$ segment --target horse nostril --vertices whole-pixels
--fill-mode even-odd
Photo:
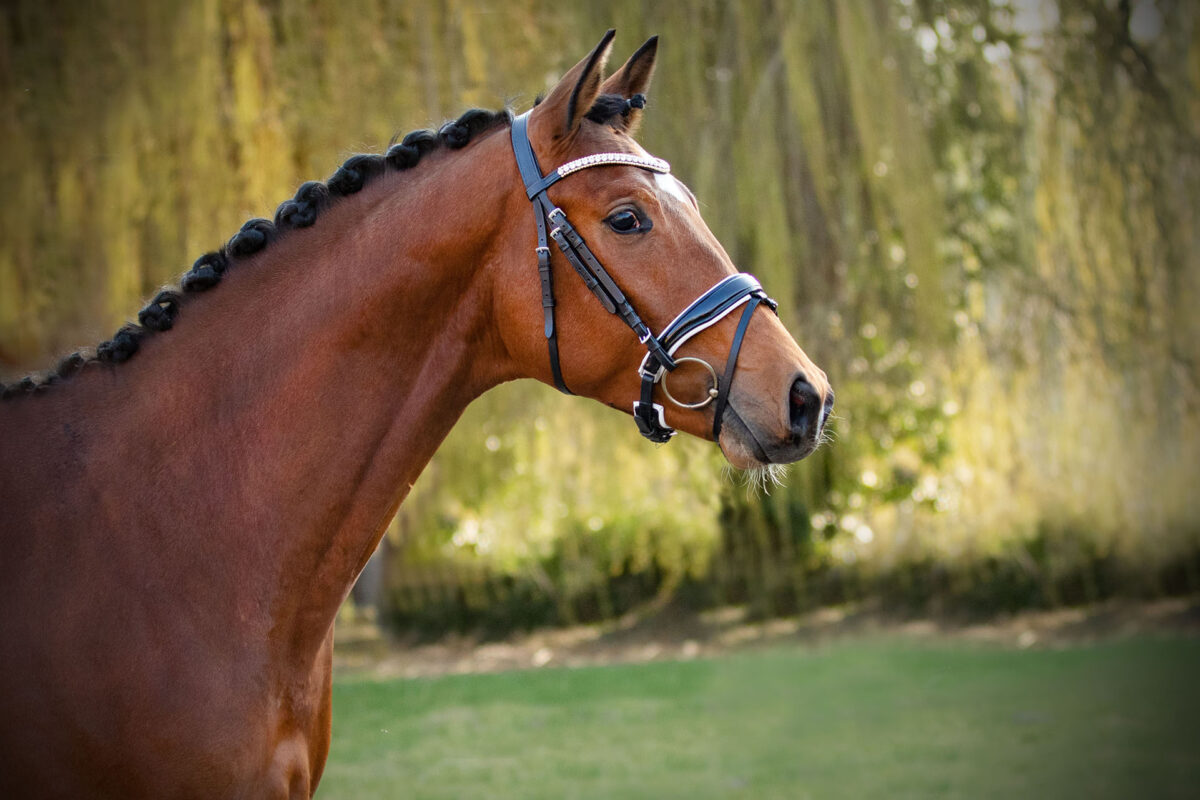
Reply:
[[[797,384],[793,384],[791,391],[791,402],[794,407],[800,407],[804,405],[806,401],[806,397],[804,392]]]
[[[790,424],[793,435],[802,439],[813,433],[818,417],[822,412],[822,405],[815,389],[802,375],[794,381],[790,389],[789,396]]]

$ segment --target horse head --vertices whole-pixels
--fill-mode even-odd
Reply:
[[[612,77],[601,77],[614,37],[610,30],[594,50],[561,78],[540,103],[514,122],[512,140],[515,156],[513,214],[533,202],[533,219],[518,227],[497,280],[502,339],[524,374],[633,414],[644,436],[664,442],[677,430],[716,440],[733,466],[748,468],[799,460],[816,449],[834,400],[826,374],[806,355],[773,312],[775,306],[753,277],[739,272],[703,219],[695,195],[634,140],[654,68],[658,38],[649,39]],[[532,302],[530,294],[541,283],[541,303]]]

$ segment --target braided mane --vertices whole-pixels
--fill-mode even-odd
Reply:
[[[462,149],[479,134],[502,124],[510,125],[514,115],[507,109],[496,111],[472,109],[435,131],[426,129],[413,131],[391,145],[385,154],[359,154],[349,157],[326,182],[310,181],[301,185],[294,197],[279,205],[273,220],[258,218],[248,220],[221,249],[201,255],[182,277],[178,288],[164,288],[137,314],[137,323],[126,323],[108,340],[91,349],[77,351],[67,356],[52,370],[38,377],[28,376],[8,386],[0,385],[0,400],[41,392],[93,365],[113,365],[125,362],[136,354],[142,340],[153,334],[170,330],[189,296],[212,289],[238,260],[257,253],[289,230],[308,227],[315,223],[319,214],[337,199],[358,192],[376,177],[389,170],[402,171],[414,168],[424,155],[443,146],[452,149]]]
[[[133,358],[146,336],[171,330],[188,296],[214,288],[237,260],[257,253],[288,230],[313,226],[319,214],[337,199],[358,192],[374,178],[389,170],[402,171],[414,168],[424,155],[440,147],[462,149],[481,133],[512,122],[513,115],[509,109],[494,111],[471,109],[436,130],[415,130],[391,145],[385,154],[357,154],[348,158],[326,182],[310,181],[301,185],[293,198],[280,204],[273,219],[252,218],[218,250],[201,255],[181,278],[179,288],[164,288],[137,314],[138,321],[125,324],[111,338],[92,349],[79,350],[65,357],[52,371],[24,378],[7,386],[0,384],[0,400],[41,392],[93,365],[116,365]],[[629,99],[606,93],[597,97],[585,118],[602,125],[644,106],[645,99],[641,94]]]

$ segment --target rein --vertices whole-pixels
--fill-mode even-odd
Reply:
[[[609,313],[617,314],[648,350],[638,369],[641,385],[640,399],[633,404],[633,415],[640,433],[655,443],[667,442],[677,432],[666,424],[663,407],[653,401],[654,386],[661,381],[666,397],[677,406],[690,409],[701,408],[714,401],[713,439],[718,439],[741,345],[753,311],[761,303],[775,311],[777,303],[768,297],[755,277],[745,272],[725,277],[691,303],[656,337],[562,211],[548,198],[547,189],[568,175],[586,168],[614,165],[635,167],[661,174],[670,174],[669,164],[662,159],[625,153],[598,153],[570,161],[543,176],[527,134],[529,111],[513,120],[511,137],[518,168],[533,207],[537,231],[536,253],[541,286],[545,336],[554,383],[561,392],[571,394],[562,375],[554,314],[555,305],[548,240],[552,238],[573,268]],[[686,341],[745,305],[730,350],[722,381],[713,366],[701,358],[673,356]],[[696,403],[683,403],[672,396],[666,385],[666,375],[687,361],[702,364],[712,376],[713,384],[706,398]]]

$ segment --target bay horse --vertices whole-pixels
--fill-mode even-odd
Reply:
[[[201,257],[176,290],[164,290],[129,324],[93,352],[70,355],[54,372],[5,387],[0,422],[0,797],[251,798],[310,797],[319,783],[331,738],[331,657],[335,614],[409,488],[469,402],[500,382],[531,377],[634,414],[644,434],[661,441],[676,429],[717,440],[732,465],[745,468],[797,460],[815,448],[833,396],[826,378],[788,334],[756,280],[740,274],[704,223],[691,193],[633,140],[652,73],[658,40],[647,41],[613,76],[603,79],[612,31],[526,115],[472,110],[439,131],[412,133],[382,156],[352,156],[327,183],[308,183],[269,220],[252,220],[219,251]]]

